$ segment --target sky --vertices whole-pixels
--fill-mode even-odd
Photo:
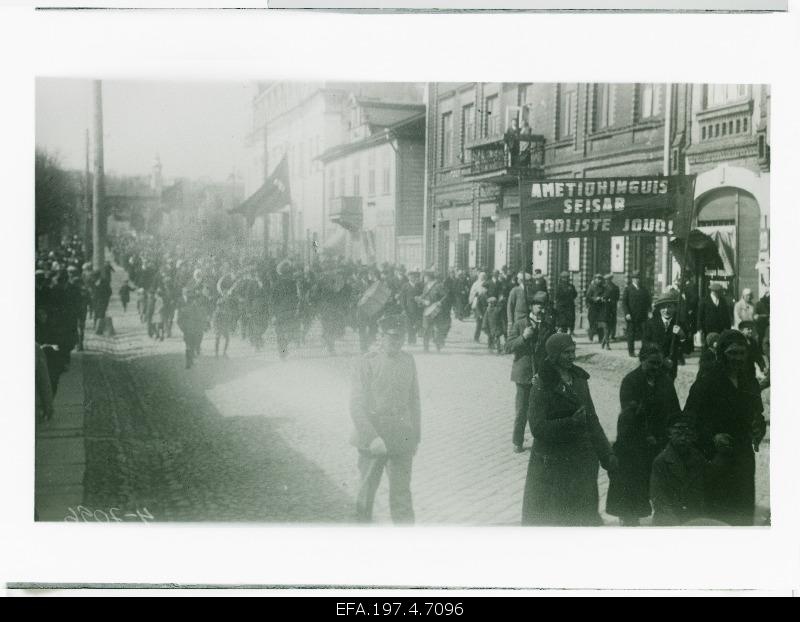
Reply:
[[[131,81],[103,81],[104,149],[105,169],[108,174],[133,175],[148,175],[158,153],[166,180],[176,177],[201,178],[224,182],[232,171],[243,172],[245,136],[252,123],[252,99],[255,89],[251,82],[149,82]],[[85,160],[85,131],[91,123],[91,80],[39,78],[36,82],[36,145],[57,154],[64,168],[83,169]]]

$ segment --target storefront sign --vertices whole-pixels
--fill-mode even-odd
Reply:
[[[551,180],[547,181],[520,180],[522,234],[530,240],[595,236],[599,234],[620,235],[679,235],[691,214],[694,190],[694,175],[665,177],[643,177]]]

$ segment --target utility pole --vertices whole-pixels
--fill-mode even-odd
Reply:
[[[92,238],[92,214],[91,198],[92,194],[90,189],[92,181],[90,169],[90,132],[88,126],[85,131],[85,158],[84,181],[84,195],[83,199],[84,217],[84,238],[87,249]]]
[[[93,268],[98,271],[105,265],[106,223],[104,181],[103,130],[102,103],[102,84],[100,80],[95,80],[92,85],[93,105],[94,170],[93,189],[93,233],[92,237],[93,243]]]

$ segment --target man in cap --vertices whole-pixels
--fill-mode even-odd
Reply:
[[[570,273],[564,270],[560,275],[558,284],[555,291],[555,324],[559,332],[566,333],[573,335],[575,326],[575,302],[578,294],[570,279]]]
[[[653,305],[654,315],[645,323],[642,340],[642,344],[649,343],[656,345],[661,351],[663,355],[670,363],[670,374],[674,381],[677,374],[677,366],[679,361],[683,359],[683,350],[687,337],[685,329],[679,324],[677,316],[677,309],[679,301],[679,295],[673,290],[669,290],[656,299]]]
[[[506,344],[506,352],[514,355],[510,380],[516,384],[515,419],[512,436],[514,451],[519,454],[523,451],[524,433],[529,411],[531,384],[541,362],[546,355],[545,344],[548,338],[555,333],[555,328],[545,319],[545,306],[548,298],[544,292],[537,292],[533,297],[530,313],[527,317],[516,321],[510,328]]]
[[[538,268],[533,271],[531,286],[531,295],[534,295],[538,292],[544,292],[548,297],[545,306],[549,305],[549,298],[547,281],[544,277],[541,269]]]
[[[711,283],[708,296],[700,303],[698,311],[698,326],[704,336],[713,332],[720,333],[731,328],[732,324],[732,312],[729,304],[723,294],[723,286],[719,283]]]
[[[629,357],[635,357],[635,340],[641,338],[644,327],[650,311],[652,298],[650,292],[641,284],[639,271],[635,271],[630,274],[630,282],[625,288],[622,295],[622,307],[626,322],[626,333]]]
[[[594,275],[593,279],[587,289],[585,297],[586,304],[588,308],[588,324],[587,335],[591,343],[596,333],[598,336],[598,340],[602,342],[603,330],[599,325],[603,320],[605,288],[603,276],[599,273]]]
[[[358,465],[361,479],[357,500],[356,516],[360,523],[371,521],[374,499],[385,468],[389,479],[389,503],[392,520],[396,523],[414,523],[414,515],[410,485],[413,458],[420,440],[420,400],[417,373],[413,357],[402,349],[404,338],[404,318],[400,315],[384,316],[380,321],[381,339],[379,350],[369,352],[361,357],[353,378],[350,402],[350,412],[354,427],[351,442],[359,451]]]

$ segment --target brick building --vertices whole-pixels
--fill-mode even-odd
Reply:
[[[519,180],[648,176],[696,173],[696,224],[729,247],[736,276],[714,275],[729,280],[733,296],[743,287],[768,281],[769,88],[757,85],[617,84],[549,83],[441,83],[428,85],[428,193],[425,235],[426,259],[442,270],[454,268],[540,268],[548,279],[568,269],[578,290],[584,291],[592,274],[614,272],[620,284],[633,269],[641,272],[645,283],[658,292],[671,283],[676,267],[667,247],[667,236],[613,236],[606,234],[557,240],[534,240],[523,246],[520,222]],[[503,134],[513,121],[530,128],[530,156],[527,161],[509,161]]]

